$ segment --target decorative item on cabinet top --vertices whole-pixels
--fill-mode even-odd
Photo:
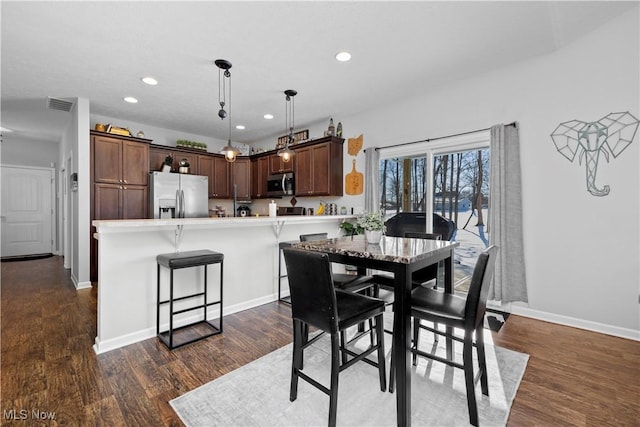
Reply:
[[[181,139],[176,141],[176,146],[179,147],[190,148],[205,151],[207,150],[207,144],[199,142],[187,140],[183,140]]]
[[[289,145],[293,145],[305,142],[309,139],[309,130],[307,129],[294,133],[294,141]],[[276,149],[279,149],[284,147],[288,139],[288,135],[278,137]]]
[[[109,124],[108,126],[107,124],[106,132],[109,133],[124,136],[132,136],[130,130],[126,128],[119,127],[113,126]]]
[[[240,151],[240,155],[243,156],[249,156],[251,153],[251,147],[247,144],[239,143],[237,143],[233,146],[236,148]]]

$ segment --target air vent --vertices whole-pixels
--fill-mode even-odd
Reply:
[[[63,99],[55,98],[51,97],[47,97],[47,108],[54,110],[58,110],[68,112],[72,110],[74,103],[70,101]]]

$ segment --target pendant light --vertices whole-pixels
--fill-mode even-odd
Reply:
[[[285,110],[285,119],[286,131],[288,132],[288,136],[285,140],[285,144],[284,148],[278,151],[276,155],[280,156],[283,162],[289,162],[295,153],[289,148],[289,144],[293,144],[294,140],[294,125],[295,111],[294,98],[297,94],[297,91],[293,90],[286,90],[285,93],[286,97]]]
[[[234,162],[240,153],[240,151],[232,145],[231,138],[232,127],[230,118],[231,110],[231,75],[229,69],[233,66],[229,61],[222,59],[218,59],[213,62],[219,69],[219,101],[220,109],[218,112],[218,116],[222,120],[228,117],[229,129],[227,145],[223,147],[220,153],[224,155],[227,162]],[[228,94],[228,103],[227,100],[227,92]],[[225,112],[225,105],[227,109]]]

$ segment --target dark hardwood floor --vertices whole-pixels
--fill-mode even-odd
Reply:
[[[1,264],[1,425],[34,425],[34,411],[39,411],[41,418],[55,412],[55,421],[45,421],[43,425],[182,425],[167,402],[172,399],[291,342],[290,310],[286,304],[273,303],[225,317],[224,334],[170,352],[154,338],[100,355],[95,354],[92,347],[96,332],[96,289],[75,290],[59,257]],[[501,346],[530,354],[528,366],[512,407],[508,426],[606,425],[625,426],[640,425],[640,343],[512,315],[498,333],[493,333],[494,342]]]

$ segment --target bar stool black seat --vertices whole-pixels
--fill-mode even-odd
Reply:
[[[191,251],[161,254],[157,256],[157,336],[170,350],[223,332],[222,322],[223,262],[225,256],[221,253],[209,250],[196,250]],[[202,289],[190,294],[175,297],[174,270],[179,269],[197,267],[204,266],[204,281]],[[219,297],[216,301],[209,301],[208,297],[207,274],[208,266],[212,264],[220,264]],[[174,327],[174,317],[177,315],[201,309],[203,319],[178,327]],[[160,278],[161,266],[170,269],[169,299],[161,300],[161,282]],[[160,316],[161,306],[169,304],[169,329],[160,332]],[[214,305],[218,305],[220,315],[217,322],[208,319],[207,308]],[[198,304],[176,309],[175,302],[198,298]]]

